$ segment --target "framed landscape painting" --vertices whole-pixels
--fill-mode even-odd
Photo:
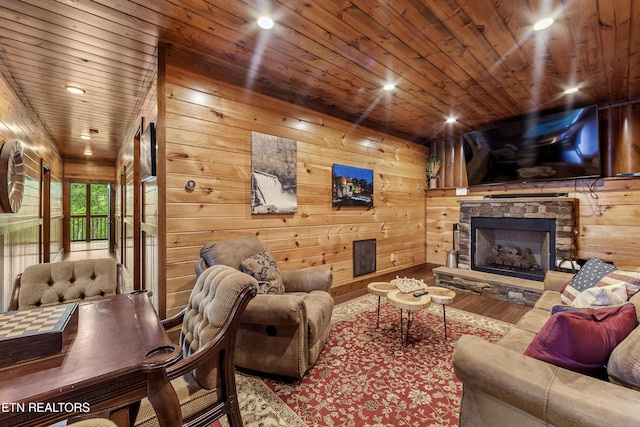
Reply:
[[[373,170],[337,164],[334,164],[332,175],[333,180],[332,203],[333,206],[358,206],[373,207],[374,195],[373,174]]]
[[[297,141],[256,132],[252,132],[252,150],[251,159],[252,163],[251,184],[251,214],[276,213],[297,213]]]

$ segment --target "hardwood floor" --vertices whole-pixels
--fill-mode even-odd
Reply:
[[[109,243],[106,241],[94,241],[90,242],[71,242],[71,251],[64,254],[63,259],[68,260],[91,259],[113,257],[116,256],[109,251]]]
[[[514,324],[517,323],[524,314],[532,309],[522,305],[464,292],[457,292],[455,301],[449,306],[451,307],[498,320]]]
[[[514,324],[518,322],[523,315],[528,312],[531,308],[525,306],[491,298],[464,292],[456,292],[456,297],[454,302],[449,305],[450,307],[462,310],[498,320]],[[434,286],[435,280],[432,271],[438,265],[431,265],[423,270],[412,273],[412,277],[419,279],[423,279],[429,286]],[[367,289],[363,289],[345,295],[335,296],[334,300],[336,304],[367,294]]]

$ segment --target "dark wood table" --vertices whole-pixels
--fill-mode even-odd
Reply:
[[[176,427],[181,425],[180,407],[176,395],[168,381],[164,367],[180,359],[181,355],[180,349],[172,345],[146,292],[138,292],[82,303],[78,307],[77,330],[64,342],[62,353],[0,368],[0,426],[46,426],[88,411],[95,412],[110,411],[113,419],[119,426],[128,425],[130,416],[128,409],[145,397],[149,397],[162,426]]]

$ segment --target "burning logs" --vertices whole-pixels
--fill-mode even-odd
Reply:
[[[536,261],[531,249],[527,248],[523,251],[518,247],[510,246],[493,245],[491,252],[487,257],[486,262],[489,265],[493,265],[501,267],[511,267],[516,269],[527,270],[540,268]]]

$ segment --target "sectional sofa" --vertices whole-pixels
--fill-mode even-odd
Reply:
[[[640,319],[640,293],[629,292],[628,301],[611,307],[595,308],[575,308],[562,299],[574,275],[549,270],[545,277],[543,294],[532,309],[498,343],[491,343],[474,336],[462,336],[456,344],[453,356],[453,364],[456,375],[464,383],[460,411],[460,426],[604,426],[640,426],[640,328],[635,327]]]

